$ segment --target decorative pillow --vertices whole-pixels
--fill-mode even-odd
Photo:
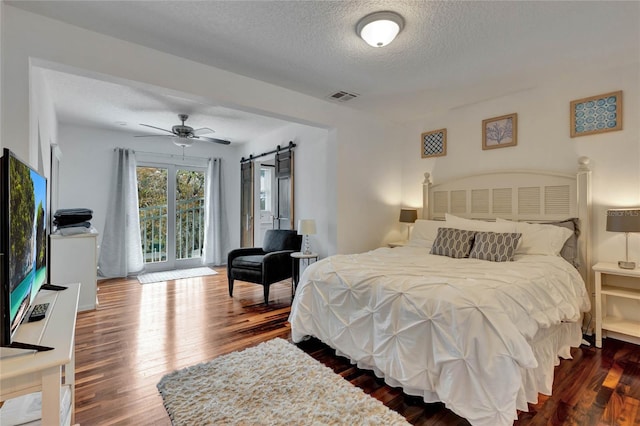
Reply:
[[[446,213],[445,216],[446,222],[446,226],[453,228],[476,231],[483,232],[510,233],[516,232],[516,227],[514,222],[507,221],[499,222],[467,219],[459,217]]]
[[[575,267],[579,267],[578,250],[578,238],[580,234],[579,223],[579,218],[571,218],[561,221],[549,222],[545,222],[545,224],[567,228],[572,231],[572,235],[565,242],[560,252],[561,256]]]
[[[437,236],[438,228],[446,226],[444,221],[428,220],[416,220],[413,227],[410,238],[406,246],[431,248],[436,237]]]
[[[516,224],[516,232],[523,234],[521,238],[522,242],[516,250],[515,254],[530,254],[559,256],[562,249],[565,243],[574,232],[566,228],[547,224],[520,222],[513,222],[498,218],[497,221],[502,223],[506,222]]]
[[[431,249],[430,254],[440,255],[455,258],[464,258],[468,257],[474,241],[475,231],[441,227],[438,229],[436,238]]]
[[[472,258],[497,262],[501,262],[512,261],[517,246],[521,235],[520,233],[506,233],[484,232],[478,232],[475,236],[474,243],[468,258]]]

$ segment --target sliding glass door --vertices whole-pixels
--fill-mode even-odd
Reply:
[[[142,163],[137,167],[139,210],[141,233],[141,239],[146,271],[156,271],[195,266],[200,264],[204,239],[204,204],[205,172],[204,168],[179,166],[163,164]]]

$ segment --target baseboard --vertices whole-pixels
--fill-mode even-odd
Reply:
[[[640,338],[610,331],[606,331],[606,338],[611,338],[629,343],[635,344],[636,345],[640,345]],[[605,336],[603,336],[603,341],[606,341]]]

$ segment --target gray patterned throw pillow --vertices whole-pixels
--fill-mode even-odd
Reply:
[[[521,235],[520,233],[505,233],[483,232],[478,232],[475,236],[475,240],[468,258],[480,259],[497,262],[504,262],[512,260]]]
[[[432,254],[446,256],[454,258],[464,258],[468,257],[472,247],[474,239],[475,231],[463,230],[452,228],[439,228],[434,242],[430,252]]]

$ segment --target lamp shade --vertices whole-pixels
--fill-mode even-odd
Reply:
[[[640,208],[630,208],[626,209],[611,209],[607,210],[607,219],[606,230],[614,232],[640,232]]]
[[[302,219],[298,221],[297,232],[298,235],[315,235],[316,233],[316,229],[315,220],[311,219]]]
[[[399,220],[400,222],[407,223],[414,223],[417,219],[417,210],[415,209],[401,209]]]

